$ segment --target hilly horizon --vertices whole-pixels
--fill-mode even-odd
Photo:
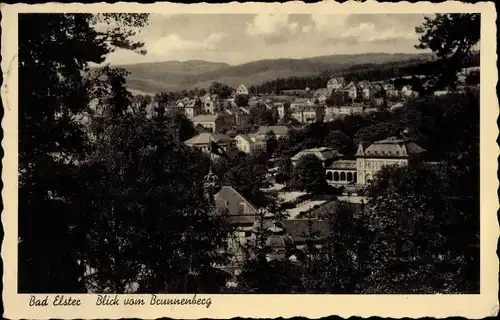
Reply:
[[[234,88],[241,84],[248,86],[255,85],[279,78],[311,76],[326,72],[335,72],[350,66],[364,64],[376,64],[414,59],[429,59],[434,56],[429,53],[366,53],[362,54],[352,54],[330,55],[298,59],[282,58],[261,60],[235,65],[219,62],[213,62],[201,60],[151,62],[113,66],[127,69],[131,73],[127,78],[127,86],[132,93],[141,94],[153,94],[158,92],[173,91],[196,88],[208,88],[212,82],[217,81]]]

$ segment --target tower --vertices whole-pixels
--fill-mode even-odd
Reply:
[[[213,173],[211,169],[210,169],[209,173],[204,177],[204,186],[203,184],[205,195],[211,206],[215,204],[215,195],[217,192],[220,186],[220,182],[217,176]]]

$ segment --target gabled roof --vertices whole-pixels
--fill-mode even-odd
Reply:
[[[333,159],[333,158],[342,156],[342,154],[338,153],[338,151],[334,149],[325,147],[321,147],[319,148],[315,148],[303,150],[298,153],[290,159],[294,161],[298,160],[303,156],[310,154],[314,155],[320,159],[322,161]]]
[[[397,138],[395,137],[390,137],[384,140],[374,142],[365,149],[364,149],[362,145],[359,146],[356,156],[377,157],[406,158],[425,152],[426,151],[415,143],[415,142]]]
[[[256,133],[256,134],[260,135],[264,135],[271,131],[275,134],[280,136],[284,136],[287,135],[289,130],[288,129],[286,126],[260,126]]]
[[[343,87],[345,88],[343,89],[348,90],[352,88],[356,88],[356,87],[355,83],[351,81],[352,82],[350,82]]]
[[[221,142],[222,143],[227,143],[232,141],[233,139],[226,135],[205,132],[185,141],[186,144],[191,145],[203,145],[208,144],[212,141],[217,143]]]
[[[199,115],[193,118],[192,121],[195,122],[215,122],[219,117],[219,115],[213,115],[209,114],[211,115]]]
[[[314,92],[313,97],[315,97],[316,98],[321,96],[322,95],[328,96],[329,94],[329,93],[328,89],[324,88],[320,89],[319,89]]]
[[[327,85],[343,84],[345,81],[343,77],[335,77],[328,80]]]
[[[237,91],[248,91],[247,87],[245,85],[241,84],[240,84],[237,89]]]
[[[223,186],[215,196],[215,201],[218,207],[222,207],[227,209],[230,215],[233,224],[246,224],[253,225],[257,217],[257,210],[255,206],[251,203],[231,186]],[[241,202],[245,203],[247,207],[247,214],[239,214],[239,205]]]
[[[190,108],[195,107],[196,104],[200,104],[201,103],[198,97],[195,98],[190,100],[189,100],[185,106]]]
[[[263,141],[263,138],[260,136],[262,135],[252,134],[238,134],[235,138],[235,139],[239,137],[250,143],[253,143]]]

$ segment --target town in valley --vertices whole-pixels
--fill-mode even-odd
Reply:
[[[136,51],[143,48],[117,29],[94,34],[94,25],[115,19],[123,27],[146,28],[148,14],[111,14],[100,20],[91,14],[20,15],[20,26],[35,23],[37,27],[20,27],[19,126],[19,293],[47,292],[113,294],[126,293],[362,293],[479,293],[479,14],[441,14],[424,16],[411,29],[416,39],[409,49],[425,52],[382,61],[340,62],[322,70],[271,77],[272,59],[264,69],[268,78],[262,81],[235,82],[237,69],[217,69],[223,76],[206,76],[205,86],[181,86],[172,90],[144,89],[144,85],[160,85],[159,64],[109,65],[102,56],[112,51],[101,42]],[[200,60],[177,62],[190,72],[185,79],[195,79]],[[140,80],[137,71],[156,75],[155,81]],[[66,43],[89,47],[85,52],[67,48]],[[290,22],[290,38],[300,31]],[[63,32],[66,28],[79,33],[74,37]],[[290,71],[297,67],[299,60],[290,62]],[[49,42],[54,33],[61,43]],[[432,37],[445,44],[438,47]]]

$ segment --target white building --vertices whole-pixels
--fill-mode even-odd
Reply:
[[[239,134],[234,138],[236,142],[236,146],[238,150],[247,153],[251,153],[257,151],[261,151],[265,150],[266,145],[266,141],[265,140],[262,136],[255,134]]]
[[[236,95],[249,95],[249,91],[245,85],[241,84],[240,84],[236,90]]]

